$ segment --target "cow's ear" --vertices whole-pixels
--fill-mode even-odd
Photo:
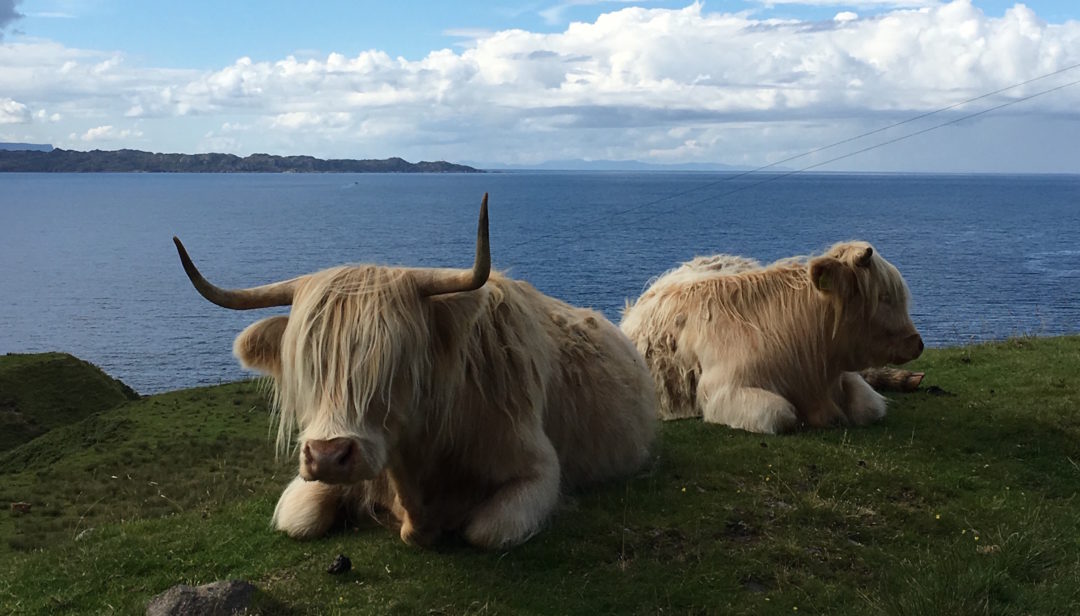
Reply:
[[[244,367],[270,376],[279,377],[281,372],[281,353],[282,337],[288,321],[288,316],[276,316],[260,320],[247,327],[236,339],[233,346],[233,353]]]
[[[810,280],[816,289],[826,294],[837,295],[842,297],[846,295],[850,286],[850,268],[834,257],[818,257],[811,261],[809,267]]]

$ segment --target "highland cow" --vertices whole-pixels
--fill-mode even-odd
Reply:
[[[838,243],[818,257],[785,259],[764,267],[754,260],[728,255],[698,258],[658,277],[638,300],[625,309],[621,326],[648,362],[659,395],[661,419],[694,417],[754,432],[773,433],[789,431],[803,424],[816,427],[838,424],[866,424],[884,417],[887,400],[872,389],[857,371],[913,360],[921,354],[924,345],[908,314],[909,291],[899,271],[864,242]],[[905,383],[922,379],[913,372]]]
[[[184,269],[199,292],[211,302],[233,310],[291,305],[290,315],[268,317],[247,327],[234,342],[234,353],[244,366],[273,377],[273,402],[279,416],[278,445],[286,451],[298,430],[299,474],[284,491],[274,511],[273,525],[296,538],[326,534],[343,512],[383,511],[398,525],[403,541],[427,546],[445,532],[457,532],[481,548],[503,548],[524,542],[543,526],[565,490],[625,476],[644,464],[655,432],[656,397],[648,369],[626,336],[598,313],[568,305],[490,269],[486,194],[481,208],[475,262],[471,270],[428,269],[363,265],[342,266],[251,289],[225,290],[206,282],[175,237]]]

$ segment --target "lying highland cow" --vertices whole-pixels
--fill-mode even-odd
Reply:
[[[570,306],[490,270],[486,194],[480,216],[475,264],[470,271],[356,265],[337,267],[282,282],[243,290],[223,290],[204,280],[177,239],[182,264],[196,289],[211,302],[235,310],[292,304],[290,315],[269,317],[250,325],[235,339],[234,352],[243,365],[274,377],[274,402],[280,415],[278,444],[286,449],[295,429],[299,428],[299,474],[282,494],[274,514],[274,526],[297,538],[324,535],[341,513],[383,509],[398,521],[402,540],[426,546],[445,531],[459,532],[477,547],[502,548],[526,541],[549,518],[563,490],[627,475],[645,463],[655,430],[656,398],[647,367],[623,334],[598,313]]]
[[[705,272],[722,272],[730,274],[756,269],[761,269],[762,265],[756,260],[730,255],[716,255],[705,257],[697,257],[665,275],[674,276],[678,273],[692,277]],[[911,392],[916,390],[926,374],[890,367],[875,367],[861,370],[860,374],[871,387],[879,391]]]
[[[919,356],[924,345],[908,314],[908,290],[899,272],[863,241],[836,244],[823,255],[807,259],[791,258],[764,267],[754,260],[724,255],[698,258],[659,277],[635,303],[626,307],[621,326],[650,365],[660,398],[662,419],[695,417],[755,432],[776,433],[790,430],[803,423],[816,427],[841,423],[866,424],[883,417],[887,403],[856,371],[891,363],[902,364]],[[922,377],[911,372],[901,381],[908,386]]]

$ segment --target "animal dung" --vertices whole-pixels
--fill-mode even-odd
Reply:
[[[338,554],[327,569],[327,573],[336,575],[346,573],[351,570],[352,566],[351,560],[346,556],[342,554]]]

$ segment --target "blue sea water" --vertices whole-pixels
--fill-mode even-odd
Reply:
[[[471,263],[479,202],[485,191],[491,194],[491,240],[494,266],[568,302],[599,309],[616,322],[626,300],[638,296],[651,278],[696,255],[724,252],[766,260],[821,251],[837,240],[867,239],[905,275],[913,294],[912,315],[928,344],[939,346],[1025,334],[1048,335],[1080,331],[1080,176],[967,176],[803,174],[780,178],[698,173],[511,173],[462,175],[0,174],[0,353],[62,350],[94,362],[143,393],[235,380],[246,376],[230,355],[232,338],[251,321],[286,309],[235,312],[215,307],[198,296],[184,275],[170,238],[179,235],[207,277],[221,286],[247,286],[282,279],[346,262],[465,267]]]

